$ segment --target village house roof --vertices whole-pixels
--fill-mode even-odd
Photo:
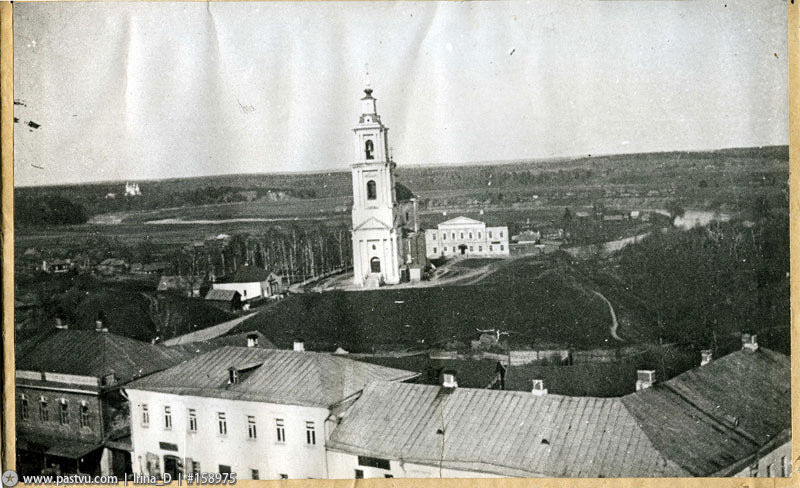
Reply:
[[[183,290],[196,289],[202,286],[204,279],[199,276],[162,275],[160,278],[157,288],[158,291],[175,290],[173,289]]]
[[[222,283],[247,283],[262,282],[266,281],[270,273],[263,269],[255,266],[241,266],[236,272],[231,275],[220,278],[217,282]]]
[[[322,353],[228,346],[209,352],[169,369],[130,383],[129,388],[134,389],[166,393],[305,406],[327,407],[363,389],[366,384],[373,380],[404,381],[416,377],[417,373],[374,365]],[[230,368],[235,368],[239,373],[239,383],[228,384]]]
[[[37,371],[95,377],[100,378],[113,373],[118,384],[173,366],[187,358],[187,354],[158,345],[154,345],[107,332],[88,330],[56,330],[50,334],[38,336],[17,346],[16,357],[16,370]]]
[[[234,290],[212,289],[208,291],[205,297],[205,300],[230,302],[237,296],[235,295],[240,295],[238,291]]]
[[[329,448],[354,454],[397,459],[408,462],[509,476],[604,477],[709,476],[753,454],[790,427],[789,360],[776,353],[761,349],[755,352],[740,351],[644,390],[619,398],[572,397],[549,394],[538,396],[528,392],[463,388],[448,389],[438,386],[376,382],[369,385],[343,414],[328,443]]]

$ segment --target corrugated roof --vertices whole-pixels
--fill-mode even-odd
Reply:
[[[686,372],[651,388],[624,397],[622,401],[660,452],[695,476],[710,475],[752,454],[791,425],[790,364],[788,357],[760,347],[756,352],[738,351]]]
[[[222,301],[229,302],[233,300],[235,296],[239,294],[239,292],[235,290],[213,289],[209,290],[205,297],[206,300]]]
[[[132,379],[173,366],[186,358],[187,354],[158,345],[154,345],[111,333],[88,330],[56,330],[56,331],[22,343],[17,347],[16,362],[16,369],[90,376],[101,378],[106,375],[114,373],[118,383],[124,383]]]
[[[557,395],[536,396],[527,392],[458,388],[448,391],[439,386],[376,382],[369,384],[331,435],[329,445],[332,449],[447,468],[481,471],[509,476],[594,477],[659,476],[683,476],[686,472],[659,454],[618,398],[569,397]]]
[[[415,377],[417,373],[374,365],[322,353],[227,346],[209,352],[169,369],[133,382],[128,388],[184,395],[191,395],[296,405],[327,407],[359,391],[369,382],[374,380],[403,381]],[[240,381],[232,385],[228,384],[228,369],[246,370],[240,377]]]

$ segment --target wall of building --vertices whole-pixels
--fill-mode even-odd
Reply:
[[[22,435],[29,434],[48,437],[99,443],[103,438],[103,424],[101,404],[98,396],[87,392],[66,391],[67,387],[63,385],[53,385],[48,389],[36,388],[17,383],[16,388],[16,419],[18,433]],[[48,420],[43,421],[40,417],[40,400],[43,396],[47,401]],[[81,426],[81,402],[85,402],[88,409],[87,426]],[[67,404],[67,423],[61,423],[60,411],[62,398]],[[27,418],[23,418],[22,400],[23,394],[28,400],[28,411]]]
[[[148,454],[158,456],[160,469],[164,470],[164,456],[177,456],[187,464],[192,461],[199,462],[201,472],[218,472],[220,465],[230,466],[240,479],[252,479],[252,469],[258,470],[259,479],[278,479],[285,474],[289,479],[325,478],[327,474],[325,450],[324,422],[328,414],[328,409],[192,396],[184,396],[131,389],[127,391],[131,406],[131,427],[133,451],[133,471],[147,473]],[[314,421],[316,444],[307,444],[306,424]],[[285,442],[278,442],[275,419],[284,419]],[[225,412],[228,434],[219,434],[218,412]],[[189,408],[196,410],[197,432],[189,431]],[[252,440],[248,434],[248,416],[255,416],[256,438]],[[171,429],[165,428],[164,406],[171,408],[172,424]],[[149,426],[142,425],[142,407],[145,403],[148,408],[150,419]],[[184,466],[184,472],[192,468]]]
[[[328,450],[329,478],[334,479],[353,479],[356,475],[356,470],[360,470],[365,478],[384,478],[388,477],[399,478],[498,478],[498,475],[473,471],[466,471],[442,468],[435,466],[404,462],[396,460],[388,460],[390,469],[386,470],[372,466],[359,465],[359,456],[334,450]]]
[[[783,444],[761,456],[757,463],[747,467],[735,475],[735,477],[787,477],[791,476],[792,469],[791,462],[791,439]]]
[[[426,229],[425,234],[427,253],[428,258],[447,257],[461,255],[460,245],[466,246],[464,256],[509,256],[508,233],[507,227],[487,227],[483,224],[471,224],[456,227],[440,225],[438,229]]]
[[[267,296],[264,292],[266,285],[260,282],[253,282],[249,283],[213,283],[213,289],[230,290],[238,291],[241,296],[242,301],[248,301],[257,298],[261,298]]]

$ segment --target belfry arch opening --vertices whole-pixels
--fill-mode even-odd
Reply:
[[[370,200],[376,200],[377,198],[376,182],[373,180],[369,180],[367,183],[367,199]]]
[[[374,144],[372,140],[368,139],[365,142],[365,159],[370,160],[374,159]]]

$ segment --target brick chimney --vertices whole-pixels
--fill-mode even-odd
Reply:
[[[700,351],[701,353],[701,359],[700,366],[704,366],[712,361],[713,355],[713,353],[711,349],[705,349]]]
[[[305,351],[304,342],[302,339],[298,339],[294,341],[293,346],[293,350],[296,352],[303,352]]]
[[[451,369],[442,371],[442,386],[445,388],[457,388],[458,386],[456,375],[456,371]]]
[[[656,370],[637,370],[637,379],[635,387],[637,391],[652,387],[656,380],[655,377]]]
[[[532,379],[532,394],[536,396],[543,396],[547,394],[548,390],[544,386],[544,381],[541,379]]]
[[[752,334],[743,333],[741,338],[742,342],[742,350],[749,351],[755,351],[758,349],[757,336],[756,334]]]

